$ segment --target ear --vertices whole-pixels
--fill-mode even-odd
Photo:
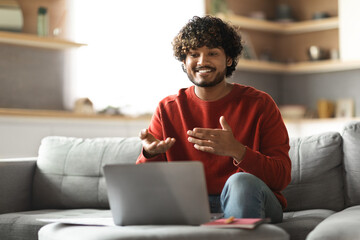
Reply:
[[[181,67],[182,67],[183,72],[187,73],[185,62],[186,61],[182,61]]]
[[[227,57],[227,62],[226,62],[228,67],[232,65],[233,61],[234,60],[230,57]]]

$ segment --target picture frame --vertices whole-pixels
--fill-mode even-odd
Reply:
[[[338,118],[349,118],[354,117],[355,110],[354,107],[354,100],[352,99],[340,99],[336,101],[336,108],[335,117]]]

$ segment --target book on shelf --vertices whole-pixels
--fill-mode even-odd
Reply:
[[[201,226],[205,227],[222,228],[234,228],[249,229],[253,229],[263,223],[269,223],[271,219],[265,218],[266,219],[258,218],[220,218],[222,219],[218,219],[202,224]]]

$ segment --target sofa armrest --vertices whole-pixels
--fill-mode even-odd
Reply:
[[[4,213],[22,211],[30,210],[31,204],[32,183],[35,170],[36,162],[36,158],[27,158],[25,159],[0,159],[0,214]]]

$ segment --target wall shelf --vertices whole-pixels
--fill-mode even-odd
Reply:
[[[311,3],[305,0],[293,1],[288,1],[287,4],[292,11],[289,19],[295,20],[286,22],[278,21],[274,21],[278,18],[276,10],[280,1],[273,1],[261,0],[257,1],[239,0],[226,0],[226,6],[231,11],[218,12],[214,15],[221,18],[226,22],[230,22],[239,28],[243,38],[243,43],[246,48],[245,55],[246,59],[241,59],[237,67],[238,70],[281,74],[305,74],[342,71],[360,69],[360,63],[358,56],[348,49],[357,49],[357,41],[353,35],[354,27],[350,30],[343,25],[346,23],[354,26],[352,19],[357,13],[353,11],[352,15],[344,14],[344,10],[354,9],[354,3],[347,3],[343,0],[319,0]],[[320,59],[325,59],[327,60],[314,61],[310,61],[309,50],[311,46],[316,46],[321,53]],[[206,0],[206,12],[210,14],[217,11],[214,7],[212,0]],[[314,19],[315,14],[319,12],[327,13],[328,17],[318,19]],[[263,19],[259,19],[248,17],[253,13],[262,13]],[[270,59],[271,61],[262,61],[262,59]],[[348,41],[350,44],[343,44]]]
[[[281,63],[277,63],[264,61],[253,60],[239,59],[239,61],[236,67],[236,70],[242,70],[256,72],[275,73],[283,73],[286,67],[286,65]]]
[[[233,14],[220,14],[217,16],[240,27],[240,29],[246,29],[256,31],[266,32],[274,34],[281,34],[285,35],[292,34],[299,34],[316,32],[334,29],[339,29],[339,18],[337,17],[315,20],[310,20],[298,22],[281,23],[264,20],[260,20]],[[285,64],[287,63],[268,62],[264,61],[240,59],[237,69],[242,70],[259,72],[290,74],[300,74],[315,73],[332,72],[356,69],[360,69],[360,61],[325,60],[319,61],[302,61],[295,63]]]
[[[77,113],[70,111],[60,110],[28,109],[6,108],[0,108],[0,117],[28,117],[33,118],[31,117],[50,118],[56,118],[79,119],[85,119],[92,120],[90,119],[113,120],[136,121],[144,120],[151,121],[151,114],[145,114],[140,116],[120,115],[95,114],[85,114]]]
[[[86,46],[86,44],[77,43],[61,39],[48,37],[39,37],[35,35],[31,34],[20,33],[6,32],[0,31],[0,43],[7,44],[24,46],[40,48],[60,50],[72,48],[77,48],[82,46]]]
[[[291,22],[285,23],[254,19],[238,15],[230,14],[225,15],[223,14],[219,14],[218,17],[231,22],[236,25],[237,25],[241,28],[254,30],[258,31],[275,33],[282,34],[296,34],[312,32],[325,30],[336,29],[339,27],[339,21],[338,17],[333,17],[324,19],[314,20],[310,20],[298,22]]]
[[[310,62],[303,62],[288,64],[269,62],[264,61],[250,60],[240,59],[238,64],[236,68],[238,70],[242,70],[258,72],[274,73],[289,74],[297,74],[318,73],[331,72],[351,70],[360,68],[360,61],[352,61],[330,60],[326,60]]]

